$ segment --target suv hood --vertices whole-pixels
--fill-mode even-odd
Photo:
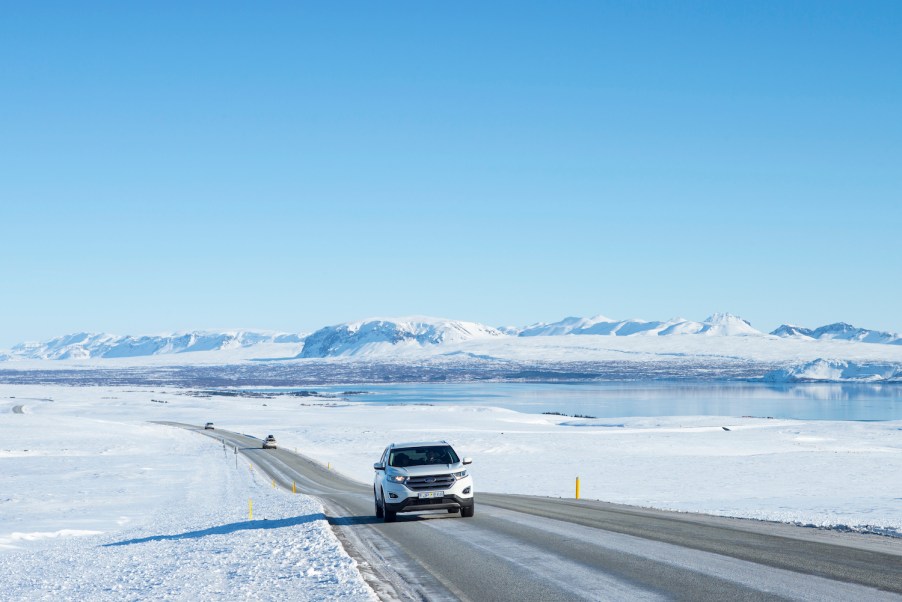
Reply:
[[[446,473],[458,472],[464,470],[463,463],[456,463],[454,464],[444,464],[417,466],[404,468],[393,467],[393,470],[400,474],[411,476],[422,476]]]

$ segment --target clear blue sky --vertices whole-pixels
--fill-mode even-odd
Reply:
[[[714,311],[733,311],[765,331],[787,322],[811,326],[842,320],[865,327],[902,331],[902,10],[900,2],[391,2],[387,3],[53,2],[6,4],[0,25],[0,347],[82,330],[132,334],[239,327],[299,331],[370,316],[435,315],[506,326],[556,320],[568,315],[702,319]]]

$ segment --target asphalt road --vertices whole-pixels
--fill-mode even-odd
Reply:
[[[398,522],[387,524],[374,517],[372,487],[340,476],[318,463],[284,449],[262,450],[260,439],[220,430],[208,431],[192,425],[166,423],[199,431],[236,448],[285,489],[296,483],[299,492],[321,499],[330,524],[381,599],[420,600],[526,601],[533,600],[902,600],[902,542],[891,538],[818,530],[774,523],[641,509],[598,502],[477,492],[476,516],[467,520],[446,512],[398,515]]]

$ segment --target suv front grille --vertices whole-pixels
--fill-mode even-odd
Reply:
[[[444,475],[414,476],[408,478],[406,485],[409,489],[417,491],[434,490],[442,490],[451,488],[455,481],[454,477],[448,473]]]

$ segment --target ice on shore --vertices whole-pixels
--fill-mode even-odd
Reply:
[[[763,378],[767,382],[780,382],[784,383],[803,382],[819,382],[902,382],[902,365],[893,363],[868,363],[838,360],[817,359],[802,364],[770,372]]]

